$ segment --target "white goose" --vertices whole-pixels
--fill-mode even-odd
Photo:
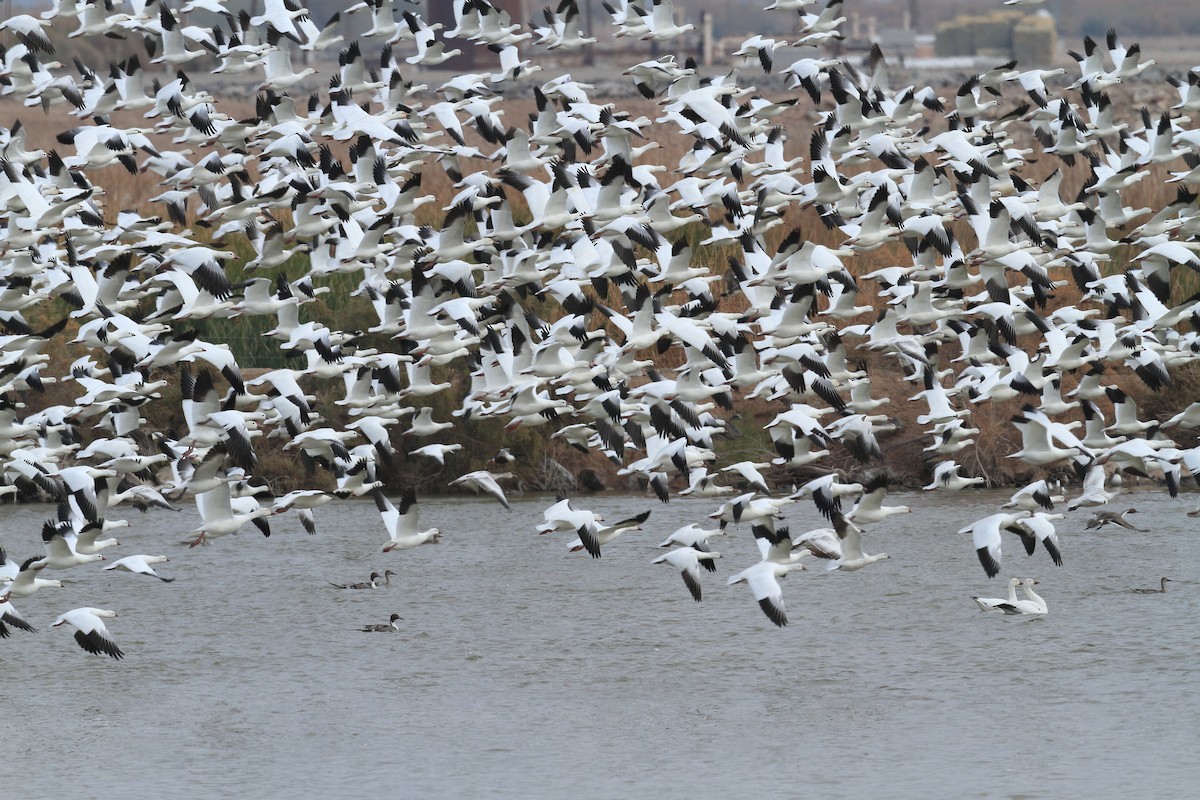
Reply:
[[[664,548],[676,545],[683,547],[691,547],[706,553],[710,549],[708,540],[715,536],[727,535],[722,529],[705,529],[693,523],[676,530],[658,546]]]
[[[483,491],[495,497],[508,511],[512,511],[511,506],[505,495],[503,488],[498,484],[498,479],[505,479],[514,477],[511,473],[491,473],[486,470],[477,470],[463,475],[450,482],[450,486],[463,486],[472,489],[477,492]]]
[[[74,536],[67,538],[71,533],[70,523],[56,523],[48,520],[43,527],[42,536],[46,551],[45,566],[50,569],[66,569],[88,563],[105,560],[104,556],[99,553],[92,553],[88,554],[77,552],[73,546]]]
[[[764,614],[777,626],[782,627],[787,625],[786,611],[778,578],[785,577],[790,571],[806,569],[801,562],[786,564],[769,561],[761,561],[728,578],[728,584],[744,583],[748,585]]]
[[[11,634],[7,627],[10,626],[29,632],[35,632],[35,628],[27,622],[13,606],[10,602],[4,601],[0,603],[0,639],[9,637]]]
[[[379,511],[389,535],[389,542],[382,547],[383,552],[410,549],[426,543],[438,543],[440,539],[440,532],[438,528],[431,528],[424,531],[417,530],[419,521],[415,490],[408,488],[401,493],[401,504],[399,509],[386,497],[381,489],[375,488],[372,493]]]
[[[998,608],[1008,615],[1044,615],[1048,613],[1048,607],[1046,601],[1034,592],[1032,587],[1040,582],[1031,578],[1027,578],[1022,581],[1022,589],[1027,599],[1017,601],[1011,607],[1007,604],[1001,604]]]
[[[233,508],[230,488],[228,483],[219,483],[214,489],[196,495],[196,504],[202,519],[202,524],[191,532],[198,536],[189,544],[193,547],[207,543],[215,537],[236,533],[244,524],[272,515],[272,509],[268,507],[261,507],[242,513],[235,513]],[[270,535],[266,530],[263,535]]]
[[[124,557],[103,568],[105,570],[120,570],[152,576],[164,582],[173,582],[174,578],[160,576],[150,565],[168,562],[169,558],[165,556],[153,556],[140,554]]]
[[[1000,606],[1007,604],[1014,607],[1018,600],[1016,593],[1018,587],[1021,583],[1021,579],[1014,577],[1009,580],[1008,586],[1009,586],[1007,598],[989,598],[973,597],[973,599],[981,611],[985,612],[990,611],[1002,612],[1004,610]]]
[[[586,549],[593,558],[600,558],[602,546],[614,540],[624,532],[634,530],[641,530],[640,525],[650,516],[650,511],[646,511],[633,517],[622,520],[610,525],[601,527],[598,523],[593,522],[577,529],[578,538],[567,544],[571,553]]]
[[[44,579],[37,577],[39,572],[47,567],[47,558],[31,557],[21,564],[15,576],[0,592],[0,602],[6,602],[14,598],[22,598],[30,595],[42,588],[61,588],[64,584],[59,580]]]
[[[1035,512],[1016,523],[1028,556],[1032,555],[1039,541],[1057,566],[1062,566],[1063,562],[1059,547],[1059,540],[1052,520],[1065,518],[1065,514],[1057,513]]]
[[[899,514],[910,513],[911,509],[906,506],[884,506],[883,502],[886,497],[888,489],[888,476],[884,471],[869,479],[864,486],[864,493],[856,504],[846,515],[846,519],[853,523],[867,524],[881,521],[891,516]]]
[[[1000,572],[1002,542],[1001,531],[1006,530],[1021,533],[1021,529],[1016,526],[1018,522],[1028,516],[1028,512],[1020,511],[1012,514],[997,513],[976,521],[959,529],[958,533],[972,533],[973,543],[982,566],[989,579]]]
[[[51,627],[58,627],[65,624],[75,629],[75,639],[81,648],[91,654],[106,654],[117,660],[124,658],[124,654],[110,637],[102,618],[114,618],[118,616],[115,611],[86,607],[80,607],[64,613],[57,618]]]
[[[922,488],[926,491],[932,491],[940,489],[956,491],[973,486],[986,484],[986,478],[980,477],[973,477],[969,478],[958,475],[959,465],[953,461],[943,461],[936,466],[933,473],[933,479],[929,485]]]
[[[849,572],[856,571],[876,562],[890,558],[886,553],[866,554],[862,547],[862,531],[856,526],[839,513],[835,512],[832,516],[832,522],[842,544],[842,557],[830,563],[827,569]]]
[[[653,560],[653,564],[666,563],[680,571],[684,582],[696,602],[700,602],[702,598],[702,592],[699,580],[700,575],[699,570],[702,564],[708,571],[715,571],[714,559],[721,557],[719,553],[698,550],[692,547],[679,547]]]
[[[1055,494],[1048,480],[1042,479],[1029,484],[1017,491],[1001,508],[1009,508],[1032,511],[1042,508],[1048,510],[1053,510],[1055,502],[1062,502],[1064,496]]]

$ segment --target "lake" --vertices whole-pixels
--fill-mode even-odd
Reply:
[[[197,523],[195,512],[112,510],[132,523],[109,558],[139,553],[171,557],[155,568],[174,583],[86,566],[50,575],[70,581],[15,603],[37,630],[0,641],[6,701],[0,723],[9,774],[45,797],[283,796],[512,797],[906,797],[1028,798],[1166,796],[1200,781],[1200,685],[1196,663],[1200,540],[1190,501],[1150,491],[1123,495],[1110,508],[1138,507],[1134,522],[1152,532],[1084,531],[1085,510],[1058,522],[1065,566],[1057,569],[1042,550],[1031,557],[1006,533],[1002,576],[988,581],[961,526],[995,511],[1011,492],[897,493],[888,499],[917,509],[866,528],[865,547],[892,557],[856,573],[795,572],[782,582],[790,626],[779,630],[762,615],[746,586],[725,586],[727,577],[758,559],[748,527],[714,540],[719,572],[702,574],[704,602],[694,603],[675,569],[650,563],[667,534],[712,512],[720,499],[673,499],[669,505],[627,494],[579,498],[575,503],[615,519],[652,508],[644,531],[624,534],[597,560],[566,550],[567,535],[533,533],[552,496],[515,497],[511,514],[490,499],[422,498],[421,525],[442,528],[442,544],[382,554],[387,535],[370,499],[317,508],[319,533],[307,537],[294,516],[275,517],[270,540],[251,528],[193,551],[179,544]],[[57,615],[80,605],[118,611],[108,628],[127,658],[119,662],[83,653],[66,630],[49,627]],[[1036,578],[1051,613],[1040,620],[978,612],[971,595],[1003,596],[1013,575]],[[51,506],[6,506],[0,542],[17,561],[41,551],[39,530]],[[397,572],[390,587],[365,592],[334,589],[389,567]],[[786,512],[794,533],[824,525],[809,501]],[[386,621],[392,611],[404,616],[399,634],[361,633],[359,625]],[[1174,579],[1165,595],[1135,595],[1129,587],[1152,587],[1163,574]]]

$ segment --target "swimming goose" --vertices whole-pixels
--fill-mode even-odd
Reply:
[[[365,632],[395,632],[399,630],[397,621],[404,619],[397,614],[393,613],[390,617],[388,623],[384,624],[370,624],[360,627],[358,631]]]
[[[1010,579],[1008,594],[1007,598],[988,598],[972,597],[981,611],[1003,611],[998,607],[1003,604],[1007,604],[1015,606],[1017,599],[1016,592],[1018,587],[1021,583],[1021,579],[1015,577]]]
[[[139,554],[124,557],[103,568],[105,570],[123,570],[128,572],[153,576],[164,582],[173,582],[174,578],[160,576],[150,565],[160,563],[168,562],[169,558],[165,556],[152,556]]]
[[[1127,521],[1126,516],[1131,513],[1137,513],[1137,509],[1130,508],[1120,513],[1112,512],[1099,512],[1093,515],[1088,521],[1086,525],[1086,530],[1097,530],[1107,525],[1113,525],[1123,527],[1127,529],[1139,532],[1148,532],[1148,530],[1138,528]]]
[[[419,513],[416,504],[416,491],[410,487],[401,492],[401,503],[398,509],[379,488],[375,488],[372,493],[390,539],[382,548],[382,552],[410,549],[426,543],[437,543],[441,540],[439,528],[431,528],[424,531],[418,531]]]
[[[715,552],[698,550],[692,547],[679,547],[653,560],[653,564],[666,563],[680,571],[684,582],[696,602],[700,602],[702,598],[702,592],[699,580],[699,568],[701,564],[710,571],[715,571],[714,559],[719,558],[720,554]]]
[[[1014,604],[1002,603],[996,607],[1008,615],[1044,615],[1048,613],[1046,601],[1034,592],[1032,587],[1040,582],[1031,578],[1027,578],[1022,581],[1022,589],[1027,599],[1017,600]]]
[[[115,611],[86,607],[80,607],[64,613],[57,618],[51,627],[58,627],[65,624],[75,629],[75,638],[80,647],[88,653],[100,655],[105,654],[119,661],[125,655],[110,637],[102,618],[114,618],[118,616]]]
[[[1160,588],[1156,589],[1152,588],[1132,588],[1131,591],[1141,594],[1149,594],[1166,593],[1166,583],[1173,580],[1163,576],[1160,581]]]

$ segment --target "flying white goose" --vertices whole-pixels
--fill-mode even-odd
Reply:
[[[926,492],[941,489],[956,491],[973,486],[986,484],[988,479],[981,477],[968,478],[958,475],[959,465],[953,461],[942,461],[934,469],[932,482],[923,488]]]
[[[21,598],[26,597],[40,589],[49,587],[60,588],[64,585],[62,581],[38,578],[38,573],[47,567],[47,558],[31,557],[21,564],[14,576],[5,587],[0,590],[0,602],[6,602],[14,598]]]
[[[787,617],[781,589],[778,579],[784,577],[791,571],[806,569],[801,562],[786,564],[770,561],[761,561],[728,578],[728,584],[746,583],[766,616],[777,626],[782,627],[787,625]]]
[[[81,607],[66,612],[57,618],[52,627],[67,625],[75,629],[74,637],[81,648],[90,654],[108,655],[117,660],[124,658],[124,653],[111,638],[103,620],[105,618],[114,618],[118,616],[114,611],[88,607]]]
[[[98,553],[85,554],[76,551],[73,544],[75,538],[69,522],[60,522],[48,521],[43,525],[42,536],[46,550],[45,567],[51,569],[66,569],[88,563],[106,560],[102,554]]]
[[[220,482],[214,488],[196,495],[196,504],[201,517],[201,525],[191,531],[198,537],[189,544],[193,547],[207,543],[214,538],[235,533],[249,521],[260,527],[265,536],[269,536],[269,528],[262,529],[266,522],[265,518],[273,513],[270,507],[262,507],[242,512],[234,512],[229,482]]]
[[[1062,502],[1064,498],[1060,495],[1056,495],[1048,480],[1042,479],[1029,484],[1017,491],[1001,508],[1007,509],[1011,508],[1029,511],[1034,511],[1038,508],[1053,510],[1055,502]]]
[[[505,495],[503,488],[499,485],[498,480],[514,477],[511,473],[491,473],[486,470],[477,470],[465,474],[451,481],[448,485],[455,486],[463,486],[472,489],[477,492],[482,491],[494,496],[508,511],[512,510],[511,506]]]
[[[641,524],[650,516],[650,511],[646,511],[633,517],[621,520],[613,524],[602,526],[595,521],[577,528],[578,538],[567,544],[571,553],[586,549],[593,558],[600,558],[602,546],[614,540],[623,533],[632,530],[641,530]]]
[[[869,479],[864,485],[864,492],[857,503],[845,516],[849,522],[867,524],[881,521],[896,514],[910,513],[911,509],[906,506],[884,506],[883,502],[887,494],[887,489],[889,481],[887,473],[881,472]]]
[[[710,571],[715,571],[714,559],[719,558],[721,554],[709,551],[701,551],[691,547],[679,547],[653,560],[652,563],[666,563],[680,571],[684,582],[696,602],[700,602],[702,598],[702,591],[699,579],[700,575],[699,571],[701,564]]]
[[[1017,526],[1028,555],[1032,555],[1038,542],[1041,542],[1044,548],[1057,566],[1062,566],[1063,560],[1060,553],[1058,537],[1052,520],[1065,518],[1065,514],[1044,512],[1038,511],[1017,521]]]
[[[708,541],[711,537],[726,535],[726,531],[719,529],[704,529],[695,522],[674,531],[659,547],[669,547],[674,546],[691,547],[706,553],[710,549]]]
[[[410,487],[404,490],[401,495],[401,503],[398,509],[384,494],[382,489],[375,488],[372,492],[375,501],[389,535],[389,540],[382,548],[383,552],[408,549],[427,543],[437,543],[441,540],[439,528],[431,528],[424,531],[418,531],[419,513],[417,506],[415,490]]]
[[[164,582],[173,582],[174,578],[161,576],[149,565],[168,562],[169,558],[165,556],[153,556],[140,554],[124,557],[103,568],[105,570],[122,570],[134,573],[152,576]]]
[[[35,632],[35,628],[23,618],[10,602],[3,600],[0,604],[0,639],[9,637],[11,634],[7,626],[11,626],[28,632]]]
[[[976,521],[959,529],[958,533],[972,533],[973,543],[982,567],[989,578],[994,577],[1000,572],[1002,546],[1001,531],[1006,530],[1020,534],[1023,530],[1017,526],[1018,522],[1028,516],[1029,512],[1020,511],[1013,513],[996,513]]]
[[[862,547],[862,531],[855,525],[847,520],[842,514],[835,512],[832,517],[833,526],[842,544],[842,556],[828,564],[827,570],[838,570],[847,572],[856,571],[878,561],[890,558],[886,553],[866,554]]]

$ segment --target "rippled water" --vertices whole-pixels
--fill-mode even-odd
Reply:
[[[992,512],[1007,495],[977,493],[893,495],[918,511],[869,527],[866,547],[893,557],[854,574],[794,573],[783,582],[791,626],[778,630],[762,615],[745,586],[725,587],[726,577],[758,557],[746,528],[721,541],[719,572],[703,575],[705,602],[694,604],[676,572],[649,563],[665,535],[715,509],[716,500],[674,500],[668,505],[624,495],[579,500],[611,519],[652,507],[646,529],[608,545],[601,560],[565,552],[565,537],[532,533],[552,497],[519,498],[512,513],[484,500],[423,499],[422,522],[444,530],[443,544],[382,555],[386,535],[371,502],[337,503],[318,509],[319,534],[306,537],[293,517],[277,518],[269,541],[252,529],[191,551],[177,543],[196,523],[193,512],[130,513],[119,554],[167,554],[173,561],[158,567],[176,583],[82,567],[63,573],[70,582],[17,603],[39,630],[0,641],[5,700],[0,729],[8,769],[42,796],[312,796],[316,794],[552,798],[769,796],[852,797],[1160,797],[1200,780],[1200,684],[1196,673],[1200,535],[1181,502],[1155,492],[1124,496],[1151,533],[1083,532],[1084,511],[1058,523],[1066,566],[1056,569],[1042,551],[1027,559],[1014,536],[1005,541],[1004,575],[1036,576],[1051,611],[1046,619],[1016,620],[978,612],[970,596],[1003,596],[1005,584],[985,578],[961,525]],[[58,613],[85,604],[119,611],[108,627],[128,657],[120,662],[85,655],[66,631],[48,627]],[[2,542],[14,559],[35,553],[46,507],[4,508]],[[332,589],[386,567],[398,572],[388,589],[357,592]],[[400,634],[363,634],[356,627],[385,620],[394,611],[405,617]],[[788,512],[794,531],[821,525],[810,505]],[[1138,596],[1128,587],[1155,585],[1162,574],[1175,579],[1164,596]]]

